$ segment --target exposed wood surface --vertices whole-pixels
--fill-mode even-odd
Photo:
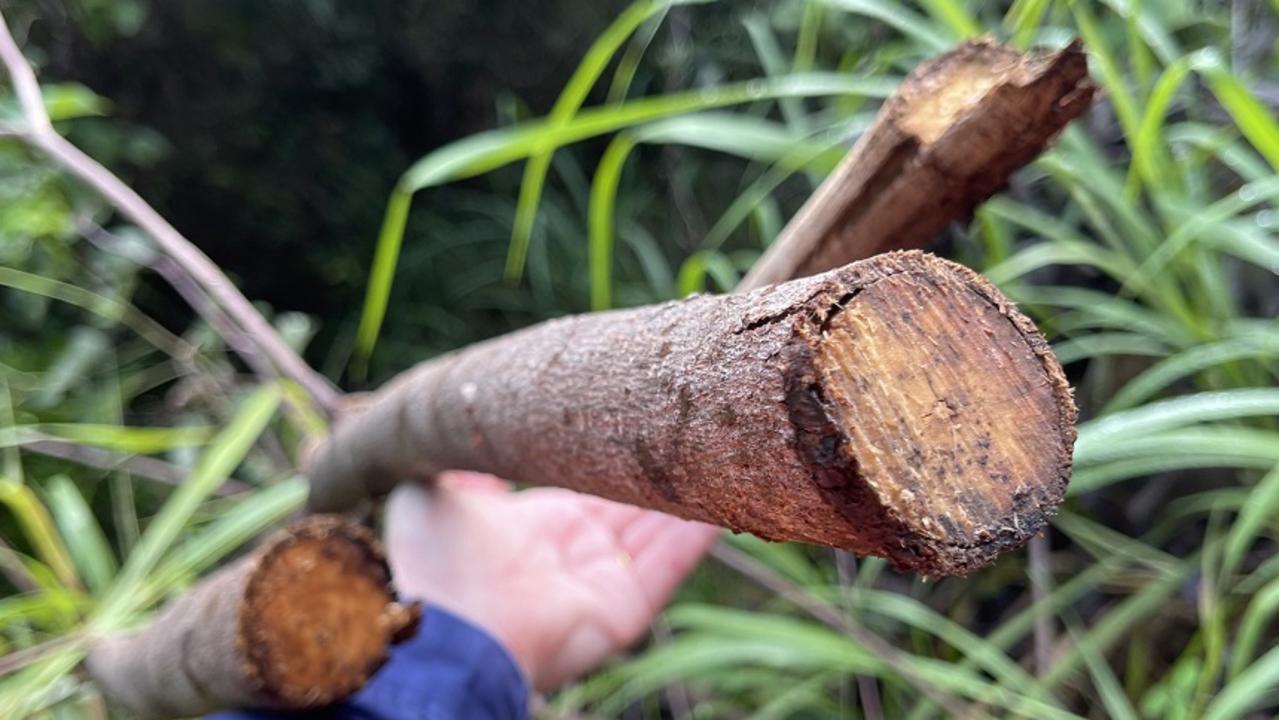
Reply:
[[[1023,54],[988,40],[974,40],[915,69],[882,108],[873,126],[861,137],[851,152],[805,204],[742,282],[745,290],[819,272],[887,250],[924,246],[951,222],[968,216],[976,205],[1004,187],[1013,172],[1037,156],[1068,122],[1083,113],[1090,105],[1095,88],[1087,82],[1087,59],[1078,41],[1060,51]]]
[[[187,594],[163,608],[141,631],[104,637],[93,644],[85,666],[106,696],[139,718],[187,717],[234,707],[305,708],[325,705],[358,690],[386,658],[389,645],[417,625],[418,606],[395,603],[385,558],[377,541],[366,530],[331,516],[313,516],[280,531],[247,556],[208,577]]]
[[[982,278],[956,264],[915,251],[881,255],[834,271],[741,295],[699,296],[658,306],[558,319],[425,363],[380,390],[363,410],[340,422],[332,436],[310,456],[311,508],[320,511],[347,509],[407,478],[426,478],[446,469],[472,469],[531,484],[561,486],[779,540],[799,540],[888,557],[896,566],[930,575],[966,572],[1038,531],[1061,497],[1069,471],[1075,409],[1059,367],[1031,323]]]

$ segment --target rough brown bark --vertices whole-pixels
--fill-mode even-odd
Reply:
[[[880,255],[832,272],[741,295],[696,297],[651,307],[559,319],[425,363],[383,388],[310,456],[311,509],[345,510],[409,477],[429,477],[445,469],[476,469],[525,483],[562,486],[778,540],[801,540],[887,557],[897,566],[930,575],[965,573],[1036,533],[1061,499],[1070,468],[1074,415],[1070,391],[1042,336],[995,288],[964,267],[917,251]]]
[[[395,603],[388,568],[379,544],[367,531],[331,516],[312,516],[276,533],[249,555],[211,575],[190,592],[164,608],[140,631],[101,638],[92,645],[85,667],[107,697],[140,718],[188,717],[234,707],[314,707],[330,703],[359,689],[386,658],[388,645],[410,632],[417,622],[419,606]]]
[[[1011,174],[1039,154],[1058,132],[1089,107],[1095,88],[1086,82],[1086,57],[1078,41],[1058,52],[1023,54],[985,39],[972,41],[915,69],[881,110],[875,122],[840,165],[807,202],[742,282],[749,289],[808,275],[891,249],[922,247],[951,222],[969,215],[975,206],[1006,185]]]

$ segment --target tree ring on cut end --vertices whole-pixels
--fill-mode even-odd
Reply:
[[[375,540],[365,531],[335,519],[321,517],[266,547],[250,580],[240,608],[240,636],[249,666],[246,671],[269,702],[290,707],[312,707],[330,703],[357,691],[385,661],[387,648],[401,633],[417,622],[418,607],[396,604],[385,560]]]
[[[875,280],[831,308],[820,322],[820,337],[813,345],[811,361],[820,403],[828,419],[840,430],[841,465],[851,478],[832,492],[844,495],[836,503],[875,553],[888,557],[896,566],[928,574],[962,574],[991,562],[1000,552],[1018,546],[1040,531],[1061,502],[1070,470],[1075,408],[1061,368],[1033,324],[983,278],[957,264],[927,256],[923,268],[900,271]]]

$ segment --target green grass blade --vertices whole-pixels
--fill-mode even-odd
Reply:
[[[1233,447],[1229,445],[1233,433],[1194,433],[1181,432],[1150,439],[1131,449],[1135,453],[1140,451],[1140,455],[1115,459],[1079,467],[1073,474],[1066,494],[1073,497],[1096,491],[1119,481],[1175,471],[1212,468],[1226,468],[1267,470],[1279,461],[1279,455],[1270,448],[1259,443],[1273,443],[1275,438],[1262,438],[1250,443],[1248,447]]]
[[[72,557],[58,533],[55,524],[46,507],[29,487],[9,478],[0,476],[0,504],[9,509],[40,560],[52,570],[58,581],[64,588],[79,589],[81,585]]]
[[[798,545],[783,543],[771,543],[747,534],[725,534],[724,541],[748,553],[762,563],[793,581],[805,586],[817,585],[823,582],[819,566],[810,559],[806,557]]]
[[[678,117],[656,122],[616,136],[603,153],[592,182],[588,221],[591,304],[593,310],[607,309],[612,303],[612,261],[615,243],[616,199],[623,168],[630,154],[639,143],[681,144],[715,150],[755,160],[776,160],[780,163],[793,163],[830,151],[830,144],[815,142],[766,120],[712,112]]]
[[[1058,332],[1069,333],[1085,328],[1106,328],[1143,334],[1156,342],[1175,347],[1184,347],[1196,343],[1196,338],[1187,329],[1164,314],[1132,301],[1103,292],[1078,287],[1013,285],[1003,288],[1009,297],[1022,304],[1041,305],[1074,311],[1069,313],[1059,313],[1054,316],[1054,325]]]
[[[7,267],[0,267],[0,285],[52,299],[75,306],[112,323],[119,323],[132,330],[160,350],[175,357],[185,355],[185,343],[148,316],[144,314],[131,305],[68,283]]]
[[[65,347],[44,374],[42,385],[30,404],[37,408],[52,408],[65,398],[69,390],[88,379],[93,371],[102,367],[102,362],[109,348],[110,341],[107,334],[95,328],[83,326],[73,329]]]
[[[851,76],[844,74],[813,72],[774,78],[765,78],[633,100],[618,104],[583,109],[562,127],[549,127],[545,118],[478,134],[436,150],[416,162],[402,177],[401,188],[411,192],[482,174],[528,156],[543,144],[562,146],[661,119],[754,102],[792,97],[854,96],[880,98],[888,97],[901,81],[896,78]]]
[[[1279,580],[1272,580],[1253,595],[1241,619],[1235,639],[1228,676],[1232,680],[1240,675],[1253,660],[1255,650],[1262,640],[1266,628],[1273,620],[1279,609]]]
[[[1091,619],[1087,632],[1078,638],[1075,646],[1058,658],[1050,670],[1040,681],[1040,686],[1046,689],[1055,688],[1069,678],[1083,662],[1085,653],[1103,654],[1140,624],[1159,611],[1189,575],[1195,563],[1189,560],[1180,564],[1178,568],[1148,582],[1141,590],[1121,601],[1099,619]]]
[[[1035,694],[1034,679],[1002,651],[974,633],[915,599],[903,595],[864,588],[850,594],[851,605],[860,610],[914,626],[946,642],[972,661],[973,665],[989,673],[1004,686],[1013,688],[1020,692]],[[1049,699],[1046,694],[1039,698],[1045,701]]]
[[[1105,658],[1098,653],[1090,643],[1080,642],[1080,636],[1084,633],[1074,621],[1065,623],[1076,647],[1079,647],[1095,689],[1107,712],[1107,716],[1113,720],[1139,720],[1139,716]]]
[[[1163,131],[1163,124],[1173,100],[1190,72],[1190,58],[1182,57],[1165,69],[1156,83],[1147,102],[1131,147],[1131,165],[1148,187],[1160,190],[1178,190],[1180,170],[1173,164],[1168,152],[1168,143]]]
[[[1197,345],[1153,365],[1124,385],[1103,408],[1099,414],[1107,414],[1132,408],[1152,398],[1157,394],[1180,380],[1209,369],[1244,359],[1268,359],[1279,358],[1279,334],[1262,334],[1256,333],[1212,343]]]
[[[808,72],[814,68],[817,55],[817,48],[826,11],[825,7],[817,0],[804,0],[804,7],[796,40],[794,53],[792,59],[791,70],[795,72]]]
[[[1087,457],[1094,448],[1131,438],[1198,423],[1260,416],[1279,415],[1279,388],[1246,388],[1195,394],[1148,404],[1141,407],[1113,414],[1081,424],[1076,449]]]
[[[564,87],[546,120],[548,129],[562,128],[579,109],[616,53],[642,24],[658,13],[664,11],[670,4],[665,0],[639,0],[628,7],[596,38]],[[508,281],[518,280],[522,275],[541,197],[555,147],[548,144],[534,150],[526,165],[517,202],[505,272]]]
[[[1078,29],[1086,44],[1090,58],[1093,62],[1100,76],[1101,83],[1114,108],[1116,116],[1130,145],[1136,137],[1139,124],[1139,104],[1107,42],[1101,27],[1086,3],[1076,2],[1071,7]]]
[[[592,181],[588,221],[590,289],[591,304],[592,310],[603,310],[612,306],[612,271],[614,240],[613,230],[616,220],[616,197],[624,164],[638,141],[632,134],[624,133],[615,137],[605,150]]]
[[[1201,240],[1204,246],[1226,253],[1259,267],[1273,274],[1279,274],[1279,239],[1273,234],[1262,230],[1264,214],[1270,211],[1263,210],[1249,217],[1229,220],[1215,226],[1211,234]]]
[[[390,197],[378,239],[351,362],[351,375],[358,380],[367,378],[367,365],[384,321],[413,193],[430,187],[479,175],[532,155],[545,147],[558,147],[668,117],[763,100],[774,100],[786,97],[807,97],[853,95],[868,97],[888,97],[900,81],[892,78],[861,78],[831,73],[806,73],[777,78],[750,81],[584,109],[562,126],[552,127],[543,119],[474,135],[431,152],[408,168]]]
[[[758,663],[780,669],[809,672],[839,668],[845,671],[882,676],[892,671],[885,661],[849,638],[817,625],[783,616],[745,612],[714,607],[680,605],[668,612],[672,625],[697,636],[708,634],[719,643],[730,643],[737,639],[749,638],[755,658],[736,658],[739,668],[743,659],[749,665]],[[1035,698],[1019,694],[997,683],[990,683],[972,670],[953,664],[900,651],[895,658],[898,663],[909,670],[920,683],[927,683],[954,695],[991,703],[1007,708],[1024,708],[1035,717],[1052,718],[1074,718],[1078,717]],[[678,677],[659,667],[647,668],[658,679]],[[709,666],[708,658],[701,658]]]
[[[648,19],[642,27],[635,33],[618,63],[611,82],[607,98],[608,104],[616,104],[624,101],[629,93],[642,60],[650,47],[672,5],[668,3],[656,14]]]
[[[1016,253],[1005,261],[989,269],[985,274],[995,284],[1002,286],[1041,268],[1058,265],[1075,265],[1095,267],[1115,277],[1127,277],[1133,266],[1117,253],[1093,243],[1066,241],[1058,241],[1038,243]]]
[[[1267,160],[1275,171],[1279,171],[1279,123],[1268,110],[1227,67],[1220,54],[1214,51],[1205,51],[1197,55],[1193,64],[1242,133],[1259,153]]]
[[[1229,577],[1240,565],[1244,556],[1265,527],[1279,517],[1279,465],[1266,475],[1252,490],[1238,517],[1228,532],[1223,553],[1221,572],[1223,578]]]
[[[387,311],[393,279],[399,257],[412,199],[412,192],[398,186],[390,195],[376,246],[360,320],[357,331],[350,371],[355,380],[362,381],[367,378],[368,361],[371,356]]]
[[[1263,180],[1249,183],[1196,212],[1184,214],[1183,220],[1161,245],[1143,261],[1124,284],[1121,292],[1143,292],[1159,279],[1166,276],[1166,269],[1180,253],[1193,243],[1243,212],[1262,203],[1279,201],[1279,177],[1271,177]]]
[[[1127,355],[1161,357],[1168,355],[1169,351],[1167,346],[1143,334],[1122,332],[1101,332],[1075,337],[1055,343],[1053,347],[1054,353],[1063,366],[1081,360],[1111,355]]]
[[[774,34],[769,17],[761,13],[753,13],[743,19],[742,23],[752,44],[755,53],[766,76],[771,77],[784,76],[793,69],[785,58]],[[778,102],[779,110],[788,127],[801,132],[807,125],[807,117],[798,98],[784,98]],[[803,19],[808,20],[811,10],[820,7],[815,0],[808,0],[805,4]]]
[[[1273,694],[1275,686],[1279,683],[1279,647],[1275,647],[1225,685],[1204,711],[1203,720],[1229,720],[1242,717],[1250,710],[1260,705]]]
[[[945,26],[955,40],[965,40],[981,35],[983,31],[979,23],[969,12],[964,3],[956,0],[920,0],[920,2],[935,22]]]
[[[1053,519],[1053,526],[1065,534],[1075,543],[1100,560],[1115,555],[1125,558],[1134,563],[1158,570],[1163,570],[1175,563],[1176,558],[1140,540],[1130,537],[1075,512],[1067,510],[1062,512]]]
[[[843,142],[835,137],[826,142],[801,143],[794,150],[780,157],[738,195],[707,232],[700,246],[701,249],[718,249],[754,213],[760,212],[773,191],[801,168],[813,167],[823,174],[829,172],[844,154]],[[760,235],[766,244],[775,238],[776,232],[762,231]]]
[[[1156,10],[1162,4],[1139,0],[1101,0],[1116,13],[1129,20],[1129,26],[1134,20],[1140,37],[1150,48],[1161,63],[1169,65],[1184,53],[1175,38],[1172,27],[1162,18],[1157,16]]]
[[[47,423],[30,427],[32,432],[81,444],[133,454],[156,454],[179,448],[199,447],[207,443],[214,436],[213,428],[205,426],[155,427],[134,427],[104,424],[82,423]]]
[[[109,630],[125,619],[141,597],[140,591],[148,575],[169,551],[202,503],[211,495],[242,461],[274,416],[281,400],[281,394],[277,386],[267,385],[257,390],[244,400],[229,424],[221,431],[204,452],[188,480],[176,490],[149,524],[127,560],[108,594],[96,619],[99,629]]]
[[[954,41],[950,34],[916,13],[904,7],[902,3],[879,0],[819,0],[824,4],[834,8],[877,20],[916,40],[925,50],[927,54],[940,53],[950,48]]]
[[[185,541],[157,567],[148,583],[151,596],[163,595],[170,587],[205,570],[255,537],[272,527],[303,506],[307,492],[307,484],[304,478],[295,477],[239,498],[234,507],[221,514],[217,519]]]
[[[678,295],[682,297],[705,291],[705,283],[708,276],[716,282],[721,292],[730,292],[736,285],[739,278],[737,270],[726,256],[716,250],[704,250],[693,254],[682,264],[676,280]]]
[[[803,716],[804,711],[819,703],[829,693],[824,687],[839,677],[836,673],[825,673],[816,675],[785,690],[748,716],[746,720],[784,720],[798,716]]]
[[[1035,35],[1052,3],[1052,0],[1015,0],[1005,15],[1003,22],[1004,28],[1012,34],[1012,44],[1016,47],[1023,50],[1030,48]]]
[[[87,587],[91,592],[98,593],[106,589],[118,569],[118,564],[107,539],[84,497],[71,479],[63,474],[49,478],[45,489],[50,509],[62,537],[67,539],[69,553]]]
[[[1232,126],[1221,127],[1186,121],[1168,126],[1166,132],[1168,143],[1185,145],[1217,158],[1228,168],[1248,182],[1256,182],[1272,175],[1273,171],[1261,157],[1248,145],[1236,140],[1237,133]]]

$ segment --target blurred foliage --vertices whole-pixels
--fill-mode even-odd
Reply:
[[[1069,501],[1036,553],[1015,553],[967,579],[927,582],[823,550],[737,537],[687,585],[646,648],[551,698],[548,717],[938,717],[956,699],[995,717],[1233,718],[1279,711],[1279,563],[1274,557],[1279,531],[1279,230],[1278,11],[1262,3],[1176,0],[977,1],[801,0],[706,4],[462,3],[28,2],[3,5],[42,68],[47,103],[71,138],[111,165],[240,280],[250,297],[315,317],[310,357],[337,377],[348,364],[376,379],[436,352],[557,314],[730,288],[872,117],[878,102],[911,67],[967,36],[989,33],[1027,48],[1085,38],[1103,102],[964,227],[952,229],[936,248],[985,272],[1038,319],[1074,381],[1084,414]],[[0,140],[0,569],[6,594],[0,600],[0,717],[41,707],[60,717],[98,714],[101,699],[72,673],[87,634],[126,626],[299,504],[304,489],[292,473],[308,402],[293,389],[247,378],[216,335],[157,280],[151,246],[87,193],[12,141]],[[274,321],[299,345],[311,337],[312,321],[284,311]],[[13,99],[0,96],[0,121],[13,119]]]
[[[526,115],[545,105],[578,52],[622,3],[547,2],[535,9],[519,3],[337,2],[330,0],[278,3],[251,1],[158,3],[134,2],[14,3],[30,19],[30,39],[46,53],[43,77],[75,79],[112,100],[112,128],[146,127],[157,141],[148,158],[119,157],[118,138],[77,127],[76,141],[118,173],[244,285],[247,296],[325,319],[310,357],[315,364],[340,370],[350,343],[381,207],[395,177],[420,153],[475,130]],[[421,271],[420,282],[402,291],[400,306],[418,308],[393,320],[381,377],[421,357],[565,311],[566,301],[507,287],[471,270],[499,260],[505,251],[504,231],[491,227],[509,219],[509,209],[491,199],[487,183],[446,196],[412,217],[412,232],[439,238],[431,254],[410,253],[405,262]],[[164,298],[139,300],[165,319],[181,321]]]

